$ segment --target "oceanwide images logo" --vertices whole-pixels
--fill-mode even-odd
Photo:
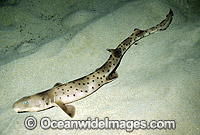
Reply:
[[[106,117],[102,120],[101,120],[97,117],[94,119],[93,120],[89,117],[88,116],[87,120],[52,120],[48,117],[42,117],[40,121],[40,127],[45,130],[52,129],[76,129],[102,129],[113,130],[118,129],[125,130],[128,132],[133,132],[134,130],[141,129],[174,129],[176,128],[176,124],[174,120],[157,120],[159,121],[153,120],[148,123],[146,120],[110,120],[108,119],[110,118]],[[28,116],[24,121],[24,124],[27,129],[31,130],[35,129],[38,123],[36,118],[32,116]]]

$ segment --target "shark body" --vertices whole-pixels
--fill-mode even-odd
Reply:
[[[134,29],[134,32],[114,49],[106,49],[111,53],[109,58],[101,67],[97,69],[93,72],[88,75],[73,81],[64,84],[58,83],[56,83],[52,88],[42,92],[29,96],[24,97],[14,103],[13,108],[16,112],[20,113],[21,112],[35,112],[44,110],[48,109],[52,107],[58,106],[66,113],[71,117],[74,117],[75,113],[75,107],[72,105],[67,105],[70,103],[74,102],[83,98],[93,93],[99,89],[101,87],[107,83],[111,82],[112,81],[118,77],[116,70],[118,67],[121,61],[123,56],[130,47],[134,44],[136,45],[136,42],[144,37],[145,37],[158,31],[162,31],[168,28],[172,20],[173,14],[173,12],[170,8],[170,10],[166,17],[162,22],[155,26],[146,30]]]

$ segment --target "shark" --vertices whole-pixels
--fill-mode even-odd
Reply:
[[[57,83],[51,88],[42,92],[29,96],[26,96],[20,99],[13,104],[13,110],[19,113],[28,112],[37,112],[52,108],[53,107],[57,107],[61,108],[64,112],[70,116],[71,118],[75,116],[75,108],[71,103],[84,98],[90,95],[95,92],[101,87],[106,84],[111,82],[117,78],[118,78],[118,74],[116,71],[124,55],[127,51],[132,45],[137,45],[137,42],[141,39],[154,33],[159,31],[163,31],[167,29],[171,23],[173,18],[173,11],[170,9],[169,13],[166,15],[165,19],[155,26],[145,30],[141,30],[137,28],[135,28],[132,34],[123,41],[114,49],[108,49],[106,50],[110,52],[110,55],[107,61],[100,67],[90,74],[80,78],[63,84],[64,83]]]

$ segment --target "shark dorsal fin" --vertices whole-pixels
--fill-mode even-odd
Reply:
[[[52,87],[55,87],[63,85],[64,84],[58,82]]]
[[[121,55],[121,50],[119,49],[105,49],[109,52],[115,57],[119,58],[122,54]]]

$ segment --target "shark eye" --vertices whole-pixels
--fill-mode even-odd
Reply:
[[[28,105],[28,101],[24,101],[25,106],[27,103]]]

